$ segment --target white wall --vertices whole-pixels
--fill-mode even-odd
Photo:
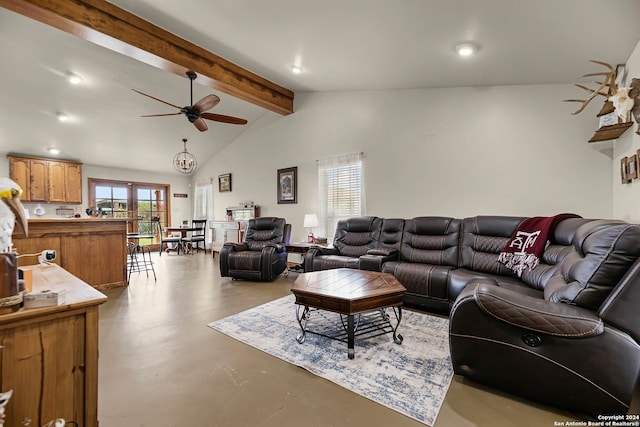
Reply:
[[[636,134],[639,125],[635,123],[624,134],[613,143],[613,153],[612,189],[614,200],[614,217],[633,222],[640,222],[640,180],[637,179],[628,184],[622,184],[620,177],[620,159],[636,153],[636,150],[640,149],[640,135]],[[632,78],[640,78],[640,41],[626,62],[627,73],[626,86],[630,85]],[[638,99],[636,103],[640,102]]]
[[[316,159],[359,151],[365,152],[365,179],[367,214],[385,217],[410,217],[424,215],[441,215],[459,217],[487,214],[532,216],[574,212],[586,217],[611,217],[613,202],[611,190],[612,160],[586,143],[592,134],[594,118],[588,114],[570,115],[576,105],[560,102],[581,95],[573,85],[539,85],[534,86],[316,93],[296,93],[295,114],[283,117],[268,112],[214,159],[200,166],[197,177],[214,177],[227,172],[232,173],[233,192],[229,193],[214,192],[215,219],[223,219],[225,208],[244,200],[252,200],[261,207],[261,216],[282,216],[293,224],[292,241],[304,240],[305,234],[302,224],[304,214],[317,211]],[[298,204],[278,205],[276,201],[276,169],[298,166]]]

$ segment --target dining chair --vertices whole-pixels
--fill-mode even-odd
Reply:
[[[206,253],[206,245],[205,241],[206,225],[207,220],[198,220],[194,219],[191,223],[192,228],[194,228],[190,236],[184,237],[181,239],[183,246],[183,250],[186,254],[187,250],[185,249],[188,247],[190,249],[190,253],[193,254],[194,249],[198,251],[200,250],[200,242],[203,246],[202,248]]]
[[[163,247],[167,244],[166,249],[173,249],[170,244],[175,244],[176,250],[179,255],[182,244],[180,235],[167,235],[160,222],[160,217],[153,217],[153,221],[155,222],[156,226],[156,231],[160,238],[159,255],[161,256],[163,251]]]

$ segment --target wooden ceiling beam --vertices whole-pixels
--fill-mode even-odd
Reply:
[[[103,0],[0,0],[0,6],[150,65],[168,71],[186,78],[185,73],[189,70],[198,73],[198,82],[207,86],[277,113],[285,115],[293,113],[294,92],[278,85],[165,30]]]

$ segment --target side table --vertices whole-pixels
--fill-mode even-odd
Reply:
[[[288,253],[300,255],[302,259],[300,263],[290,262],[288,264],[288,271],[304,272],[304,256],[312,246],[313,247],[321,246],[313,243],[301,242],[296,242],[294,243],[289,243],[285,244]]]

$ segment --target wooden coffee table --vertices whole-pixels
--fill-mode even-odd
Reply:
[[[343,268],[306,273],[301,274],[295,281],[291,289],[296,298],[296,316],[302,330],[302,334],[297,337],[298,343],[303,343],[307,333],[311,333],[328,336],[308,329],[307,325],[310,314],[310,308],[334,312],[347,317],[347,323],[344,327],[347,333],[348,355],[349,359],[353,359],[355,354],[354,345],[356,330],[354,315],[380,310],[381,320],[376,330],[385,333],[393,332],[393,339],[398,344],[402,344],[403,337],[396,333],[402,317],[402,298],[407,289],[388,273]],[[392,307],[396,320],[395,327],[384,309]]]

